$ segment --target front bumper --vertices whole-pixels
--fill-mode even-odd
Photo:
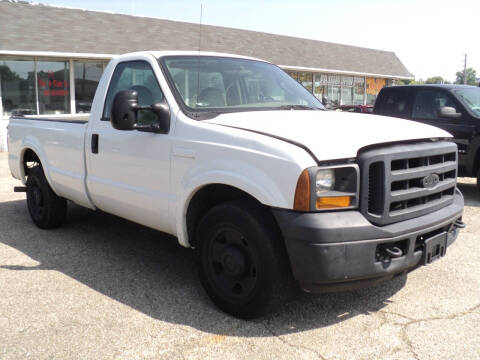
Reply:
[[[359,287],[382,281],[420,266],[423,262],[424,250],[424,240],[442,233],[446,233],[448,247],[456,238],[459,231],[455,223],[460,220],[463,212],[464,202],[462,194],[456,189],[453,203],[435,212],[416,218],[380,227],[372,224],[358,211],[342,211],[323,213],[301,213],[289,210],[273,209],[273,212],[284,238],[294,277],[305,291],[314,292],[348,289]],[[402,256],[395,258],[384,256],[383,249],[393,246],[402,249]]]

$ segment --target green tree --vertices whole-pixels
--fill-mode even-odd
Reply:
[[[433,76],[435,77],[431,77],[427,79],[426,79],[425,83],[428,84],[449,84],[449,82],[444,79],[440,76]]]
[[[476,71],[472,68],[467,68],[466,71],[466,80],[467,78],[466,84],[469,85],[477,85],[476,76]],[[456,79],[455,84],[463,84],[464,82],[464,72],[459,70],[456,74]]]
[[[414,80],[409,84],[414,85],[421,84],[425,84],[425,81],[421,78],[417,80]]]
[[[0,77],[1,79],[6,81],[9,80],[14,80],[19,79],[19,77],[16,73],[12,72],[8,66],[4,65],[0,65]]]

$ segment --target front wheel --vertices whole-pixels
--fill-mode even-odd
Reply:
[[[65,199],[61,198],[55,194],[48,183],[41,166],[35,166],[29,170],[27,181],[27,189],[26,193],[27,197],[27,204],[29,212],[33,221],[39,228],[46,229],[58,227],[62,224],[66,216],[67,205]]]
[[[258,205],[244,201],[236,201],[218,205],[211,209],[203,218],[198,226],[197,237],[198,241],[197,258],[199,273],[202,284],[209,296],[220,309],[232,315],[242,318],[252,318],[262,315],[280,305],[291,292],[293,285],[291,279],[290,268],[280,235],[270,215]]]
[[[480,194],[480,167],[477,172],[477,189],[479,192]]]

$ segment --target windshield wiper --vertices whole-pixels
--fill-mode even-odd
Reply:
[[[306,105],[292,104],[288,104],[290,105],[282,105],[278,107],[278,109],[285,110],[321,110],[318,108]]]

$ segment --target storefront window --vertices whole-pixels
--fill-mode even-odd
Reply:
[[[342,105],[352,105],[353,103],[353,89],[354,77],[352,76],[342,76],[341,79],[342,90],[341,91],[342,95],[341,100]]]
[[[353,88],[344,86],[342,89],[341,94],[342,92],[342,105],[352,105],[353,103]]]
[[[339,106],[340,102],[340,86],[328,86],[328,89],[327,94],[329,102],[336,106]]]
[[[9,116],[17,114],[36,114],[35,88],[34,71],[34,64],[33,60],[0,60],[0,97],[2,101],[3,116]]]
[[[75,103],[76,112],[79,113],[90,112],[91,107],[97,86],[103,71],[103,63],[87,62],[75,62],[74,65],[75,91]]]
[[[38,96],[40,114],[57,114],[70,113],[69,71],[69,61],[37,61]]]
[[[287,71],[285,72],[293,78],[293,79],[298,80],[298,76],[296,72],[292,71]]]
[[[361,77],[356,77],[354,78],[353,97],[353,104],[356,105],[363,105],[364,101],[364,96],[365,90],[364,92],[365,82],[365,78]]]
[[[328,83],[328,76],[327,74],[315,73],[314,76],[314,90],[313,92],[316,97],[320,100],[322,100],[326,95],[326,86]]]
[[[312,92],[313,88],[313,73],[307,72],[299,72],[298,75],[298,82],[303,86],[310,92]]]

